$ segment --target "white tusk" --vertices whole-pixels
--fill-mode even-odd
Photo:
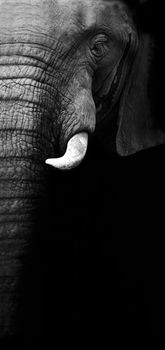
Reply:
[[[46,159],[45,163],[54,167],[63,170],[69,170],[75,167],[80,164],[84,157],[86,153],[88,144],[88,135],[85,131],[81,133],[75,134],[69,141],[67,145],[67,148],[65,153],[64,156],[58,158]]]

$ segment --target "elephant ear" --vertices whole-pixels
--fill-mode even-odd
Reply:
[[[165,133],[159,126],[159,112],[154,110],[152,101],[155,96],[150,96],[151,61],[150,35],[148,33],[144,33],[140,41],[140,45],[132,68],[122,94],[120,102],[119,111],[118,128],[116,138],[116,148],[119,155],[124,156],[130,155],[138,151],[152,147],[161,144],[165,143]]]

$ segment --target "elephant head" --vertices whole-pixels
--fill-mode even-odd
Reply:
[[[70,169],[78,165],[85,156],[90,135],[96,130],[108,149],[111,142],[111,134],[115,134],[117,152],[121,155],[128,155],[138,151],[165,142],[165,135],[152,119],[148,94],[148,81],[151,59],[151,41],[148,33],[141,33],[134,18],[134,10],[123,1],[99,0],[0,0],[0,221],[0,277],[4,284],[0,283],[0,321],[3,334],[14,328],[15,300],[19,299],[17,291],[24,261],[30,248],[30,241],[35,229],[35,224],[38,219],[38,203],[44,187],[45,162],[59,169]]]
[[[164,135],[152,119],[148,97],[148,78],[150,67],[150,63],[148,58],[151,54],[152,43],[149,35],[140,32],[136,22],[133,17],[133,10],[126,5],[127,1],[76,1],[54,1],[50,4],[41,3],[37,8],[37,4],[25,5],[24,16],[19,15],[24,7],[21,1],[16,5],[9,1],[5,4],[1,2],[2,13],[1,28],[2,56],[10,56],[8,67],[9,75],[5,67],[2,78],[4,83],[1,87],[2,100],[13,94],[12,79],[22,80],[17,85],[16,97],[24,95],[26,100],[34,105],[42,102],[43,107],[48,115],[44,133],[49,134],[51,149],[46,155],[46,163],[61,169],[70,169],[78,165],[86,153],[89,135],[94,132],[95,128],[99,130],[99,126],[108,123],[110,135],[113,129],[111,123],[116,125],[116,150],[121,155],[128,155],[138,151],[164,142]],[[16,61],[12,64],[12,55],[21,57]],[[31,81],[36,92],[29,93]],[[109,138],[107,132],[104,137],[107,147]],[[8,42],[8,37],[14,48],[13,53]],[[5,77],[8,81],[8,92],[4,92],[6,90]],[[25,69],[27,60],[29,69]],[[3,54],[3,45],[6,49]],[[31,27],[31,35],[28,33]],[[33,68],[30,69],[31,61]],[[34,43],[30,42],[31,37]]]
[[[60,169],[70,169],[80,163],[86,153],[88,141],[88,134],[93,133],[95,129],[98,133],[102,130],[101,135],[102,140],[107,150],[111,148],[112,139],[112,133],[116,141],[116,150],[119,155],[124,156],[133,154],[141,150],[164,143],[165,139],[164,131],[162,131],[153,115],[149,99],[149,77],[152,63],[153,47],[153,38],[148,33],[141,31],[133,15],[135,8],[131,10],[124,2],[118,1],[86,1],[85,3],[72,1],[63,12],[63,17],[67,12],[70,23],[74,23],[74,28],[66,34],[64,26],[61,31],[64,31],[61,38],[67,37],[69,47],[75,48],[75,53],[72,57],[70,63],[75,60],[75,70],[69,82],[68,89],[68,98],[70,102],[68,115],[70,115],[70,108],[75,111],[71,113],[73,120],[72,125],[72,129],[67,126],[67,121],[68,117],[63,117],[62,126],[62,130],[68,130],[63,132],[62,145],[62,150],[66,152],[62,157],[49,159],[45,162]],[[61,7],[66,6],[66,2],[61,2]],[[67,148],[66,141],[68,142]]]

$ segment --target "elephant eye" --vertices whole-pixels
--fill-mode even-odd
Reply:
[[[90,47],[92,55],[96,57],[98,59],[102,59],[105,54],[107,53],[108,45],[107,46],[108,39],[106,35],[98,35],[98,36],[92,39]]]

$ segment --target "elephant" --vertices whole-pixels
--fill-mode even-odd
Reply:
[[[141,28],[141,22],[136,14],[141,12],[146,5],[137,3],[133,6],[129,1],[113,0],[17,0],[0,0],[0,323],[1,337],[18,335],[22,333],[21,324],[24,318],[24,299],[28,299],[26,277],[32,271],[33,251],[30,244],[35,236],[35,246],[40,234],[41,207],[45,199],[46,186],[46,174],[53,168],[53,176],[59,178],[64,175],[60,170],[70,170],[84,163],[89,141],[96,137],[102,144],[104,149],[110,150],[113,144],[116,153],[122,157],[132,155],[140,151],[165,143],[165,134],[161,120],[155,117],[150,101],[148,85],[154,52],[154,39],[146,29]],[[73,170],[65,173],[69,175]]]

